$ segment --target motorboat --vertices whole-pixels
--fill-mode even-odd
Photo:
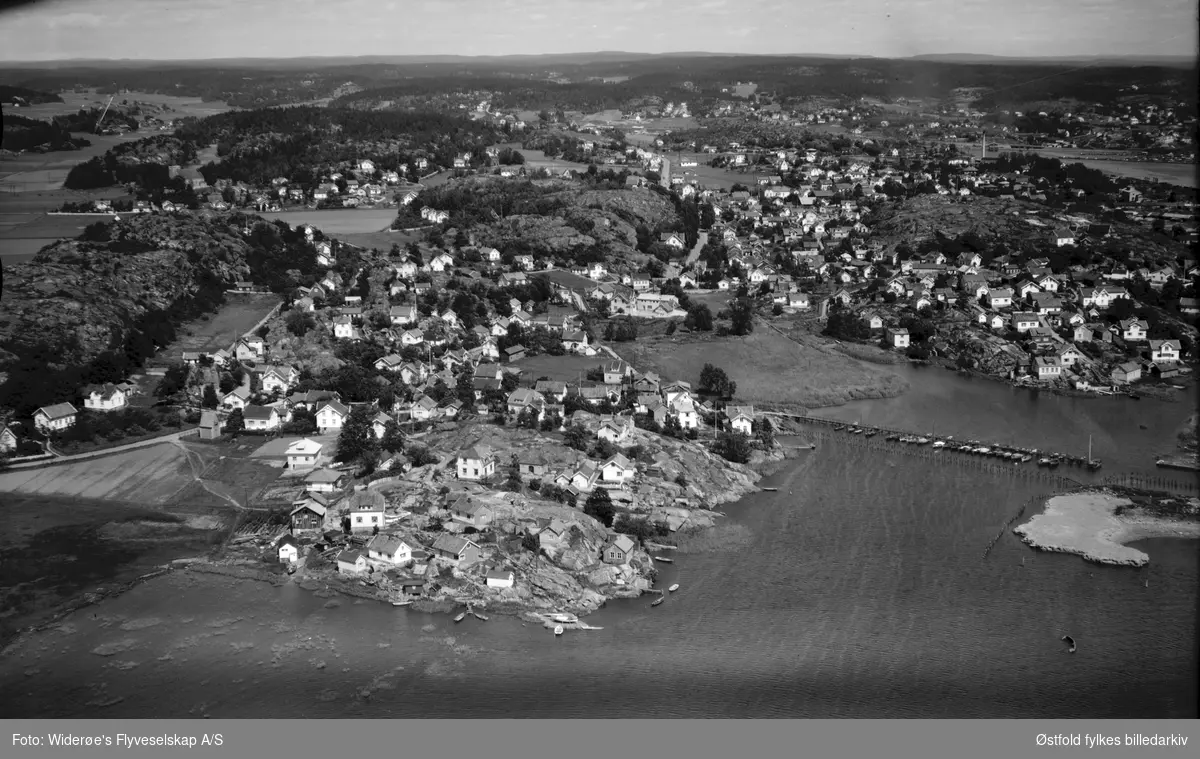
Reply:
[[[932,443],[932,448],[936,449],[940,449],[944,448],[947,444],[943,441],[939,440]]]
[[[560,636],[564,633],[564,629],[562,625],[556,625],[553,631],[556,636]]]
[[[458,623],[464,620],[466,616],[466,612],[462,612],[455,616],[453,622]]]
[[[666,557],[658,556],[653,556],[654,560],[658,562],[670,564],[674,562],[674,560],[670,558]]]
[[[672,593],[678,591],[680,586],[677,582],[676,584],[672,584],[668,589],[668,592]]]
[[[661,605],[665,600],[665,596],[661,596],[650,604],[651,607],[655,607]]]

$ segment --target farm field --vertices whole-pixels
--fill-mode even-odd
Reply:
[[[639,370],[658,372],[664,381],[681,380],[697,384],[703,365],[710,363],[723,369],[737,385],[736,401],[767,406],[792,407],[814,407],[836,405],[855,399],[900,395],[907,387],[903,379],[883,367],[865,364],[835,351],[815,345],[800,345],[759,323],[753,334],[744,337],[672,338],[652,338],[622,345],[619,352]]]
[[[227,348],[237,339],[248,332],[280,302],[279,296],[268,294],[228,294],[226,303],[215,313],[189,323],[177,331],[179,336],[171,346],[156,356],[159,361],[179,359],[184,352],[207,352]]]
[[[42,468],[0,472],[0,492],[42,496],[63,496],[129,502],[148,506],[164,504],[193,480],[192,471],[182,450],[173,444],[166,443],[102,457]]]
[[[124,102],[165,106],[167,110],[157,115],[168,119],[181,118],[189,116],[204,117],[235,109],[222,101],[206,102],[197,97],[182,97],[170,95],[130,91],[124,91],[113,98],[113,108],[119,107]],[[108,101],[109,95],[101,94],[95,90],[87,90],[79,92],[69,91],[60,92],[63,103],[48,103],[19,108],[19,115],[29,118],[47,119],[53,116],[69,114],[84,108],[94,107],[103,108]]]

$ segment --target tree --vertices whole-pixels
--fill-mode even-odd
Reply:
[[[223,429],[231,434],[236,435],[245,429],[245,423],[242,409],[235,409],[227,419]]]
[[[353,407],[346,421],[338,438],[335,460],[341,463],[360,462],[365,461],[374,454],[377,448],[377,443],[372,428],[372,416],[371,407],[366,405]]]
[[[398,453],[403,451],[406,438],[397,421],[392,419],[385,425],[383,437],[380,442],[380,447],[389,453]]]
[[[529,532],[525,532],[522,537],[521,542],[522,548],[532,553],[536,554],[540,552],[540,539],[534,534]]]
[[[732,398],[736,392],[736,382],[731,381],[724,370],[711,364],[705,364],[700,374],[700,390],[717,396],[723,399]]]
[[[155,390],[155,394],[159,399],[169,400],[173,399],[184,390],[190,371],[187,365],[181,363],[172,365],[166,372]]]
[[[759,421],[754,424],[755,430],[755,436],[759,443],[765,448],[769,449],[774,447],[775,443],[775,435],[774,426],[768,417],[762,417]]]
[[[711,331],[713,327],[713,318],[711,310],[707,304],[701,303],[694,303],[689,307],[687,316],[684,321],[684,326],[689,329],[695,331]]]
[[[748,463],[751,453],[751,447],[749,437],[739,432],[724,431],[719,433],[712,446],[713,452],[734,463]]]
[[[565,429],[564,440],[568,446],[577,450],[584,451],[588,449],[591,436],[586,428],[577,424],[572,424]]]
[[[753,302],[747,298],[737,298],[730,304],[731,326],[731,333],[735,335],[749,335],[753,330],[753,321],[754,311]]]
[[[205,385],[205,388],[203,394],[202,407],[209,409],[217,409],[219,402],[217,395],[216,390],[213,384],[210,383]]]
[[[611,527],[616,513],[607,489],[603,488],[595,488],[587,498],[583,510],[585,514],[598,520],[606,527]]]

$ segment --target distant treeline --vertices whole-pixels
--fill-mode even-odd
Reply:
[[[317,180],[323,167],[369,157],[379,170],[394,170],[421,154],[429,157],[441,166],[451,166],[458,153],[475,151],[496,141],[498,134],[492,127],[459,117],[432,113],[371,112],[345,108],[323,108],[306,106],[231,112],[197,120],[185,120],[175,135],[198,145],[217,144],[222,160],[200,168],[208,183],[224,178],[256,184],[269,183],[273,178],[284,177],[304,185]]]
[[[524,61],[490,63],[482,76],[476,63],[397,64],[379,63],[299,67],[183,67],[144,69],[85,68],[7,72],[7,79],[20,81],[19,92],[57,91],[82,85],[107,93],[122,89],[223,100],[237,107],[251,108],[315,100],[332,95],[349,81],[364,90],[337,101],[348,106],[416,98],[435,98],[453,93],[488,92],[498,107],[516,109],[558,108],[587,111],[624,107],[650,97],[691,102],[731,96],[720,91],[738,81],[757,83],[760,93],[780,98],[802,98],[808,96],[902,98],[948,97],[957,88],[978,88],[985,91],[979,106],[990,110],[1027,102],[1064,98],[1109,103],[1126,96],[1173,96],[1193,104],[1198,78],[1193,69],[1163,66],[1079,66],[1075,64],[956,63],[947,61],[743,56],[700,56],[583,63],[554,63],[555,73],[577,80],[592,76],[597,79],[563,84],[551,83],[546,66]],[[629,78],[606,85],[600,78]]]
[[[70,150],[88,146],[92,143],[85,138],[76,138],[71,136],[70,131],[62,126],[56,121],[50,122],[27,118],[12,114],[5,114],[3,122],[3,141],[0,147],[13,151],[21,151],[43,146],[49,150]]]
[[[61,97],[54,93],[35,90],[17,86],[0,85],[0,103],[7,104],[29,104],[27,105],[59,102],[63,102]]]

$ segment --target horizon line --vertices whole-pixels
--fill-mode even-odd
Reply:
[[[646,58],[669,57],[788,58],[803,58],[901,60],[915,60],[933,58],[968,58],[983,61],[1041,61],[1124,60],[1197,61],[1197,56],[1153,53],[1124,54],[1024,55],[1008,55],[961,52],[932,52],[903,56],[883,56],[866,53],[832,53],[798,52],[776,53],[695,51],[687,50],[652,53],[618,50],[594,50],[577,52],[515,53],[484,55],[453,53],[392,54],[378,53],[335,55],[261,56],[229,56],[205,58],[99,58],[93,57],[30,59],[0,59],[0,65],[30,64],[101,63],[196,63],[231,61],[302,61],[306,60],[417,59],[445,58],[466,60],[525,59],[600,56],[633,56]]]

